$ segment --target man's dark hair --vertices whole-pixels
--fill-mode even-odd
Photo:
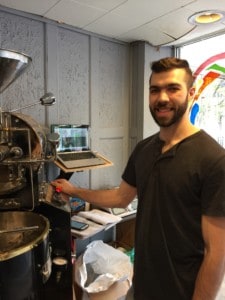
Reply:
[[[175,69],[184,69],[186,72],[189,78],[188,84],[190,88],[193,85],[194,79],[192,72],[192,71],[190,68],[188,61],[186,60],[173,57],[165,57],[167,58],[163,58],[157,61],[152,62],[151,67],[152,72],[155,73],[159,73],[169,71]]]

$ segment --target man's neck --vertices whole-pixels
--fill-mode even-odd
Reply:
[[[163,127],[160,128],[160,139],[164,141],[164,145],[162,149],[162,152],[164,152],[168,150],[181,141],[189,136],[190,136],[199,131],[199,128],[196,127],[191,124],[192,123],[188,123],[184,125],[186,126],[177,126]]]

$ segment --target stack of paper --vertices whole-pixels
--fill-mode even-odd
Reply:
[[[77,214],[80,216],[93,221],[98,224],[110,226],[110,227],[119,222],[123,219],[122,218],[106,212],[101,210],[95,209],[88,211],[81,211]]]
[[[81,238],[86,238],[92,236],[97,233],[103,230],[106,230],[110,228],[122,220],[122,218],[106,212],[96,209],[92,209],[94,210],[86,211],[80,211],[70,219],[86,223],[90,226],[86,229],[81,231],[73,229],[72,228],[72,233],[77,236]]]

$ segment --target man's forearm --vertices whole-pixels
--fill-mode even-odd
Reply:
[[[52,186],[60,188],[63,193],[73,197],[77,197],[82,199],[92,204],[104,207],[125,207],[133,200],[137,193],[136,188],[130,185],[123,181],[121,183],[119,187],[117,188],[101,190],[95,190],[80,188],[72,184],[68,181],[64,179],[57,179],[51,182]]]
[[[192,300],[215,300],[217,294],[220,288],[224,275],[224,267],[225,261],[223,257],[220,259],[216,259],[212,257],[209,254],[205,256],[205,257],[202,264],[198,274],[196,282],[193,296]]]

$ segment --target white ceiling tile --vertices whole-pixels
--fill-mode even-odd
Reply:
[[[72,1],[77,2],[81,4],[90,6],[107,10],[108,11],[109,11],[122,4],[128,0],[74,0]]]
[[[172,41],[172,37],[176,40],[172,44],[185,42],[223,30],[225,25],[221,23],[212,24],[208,26],[199,26],[190,32],[193,27],[187,21],[188,17],[199,11],[216,9],[225,11],[225,0],[159,0],[155,1],[147,0],[0,0],[0,5],[30,13],[43,16],[47,18],[77,27],[85,29],[95,33],[119,39],[124,41],[145,40],[154,45],[159,45]],[[185,33],[185,37],[179,38]]]
[[[187,33],[194,28],[194,26],[188,23],[188,18],[191,14],[191,12],[184,8],[171,13],[170,13],[163,17],[157,19],[151,22],[150,23],[151,27],[159,30],[171,36],[175,39],[176,39]]]
[[[143,24],[150,21],[154,19],[162,16],[177,9],[190,2],[190,0],[173,0],[167,1],[163,0],[159,0],[152,2],[148,0],[130,0],[125,2],[125,3],[114,10],[113,13],[117,14],[121,16],[128,17],[134,20],[138,20]]]
[[[197,12],[205,10],[221,10],[225,11],[225,0],[198,0],[190,3],[187,7],[189,9],[194,13],[195,12]]]
[[[19,10],[26,12],[33,13],[33,14],[42,15],[57,3],[59,0],[15,0],[0,0],[0,4],[7,7]]]
[[[49,11],[45,14],[45,17],[62,22],[66,23],[67,24],[82,28],[93,21],[106,13],[106,11],[102,9],[99,9],[83,5],[80,4],[71,0],[62,0]]]
[[[177,45],[190,42],[190,41],[198,39],[208,35],[209,33],[211,34],[216,33],[216,34],[224,32],[225,24],[221,23],[217,23],[213,25],[213,26],[209,24],[204,26],[198,26],[191,32],[182,37],[172,44]]]
[[[93,32],[97,32],[100,34],[112,37],[118,36],[140,25],[141,24],[137,21],[130,18],[124,17],[119,16],[112,13],[108,13],[102,17],[86,26],[82,27],[86,30]]]
[[[130,31],[130,32],[120,36],[119,39],[126,40],[130,42],[132,41],[136,41],[141,40],[148,41],[151,45],[156,46],[157,46],[168,43],[173,41],[173,39],[169,36],[160,31],[150,27],[152,26],[149,24],[146,25],[140,27],[140,28]]]

